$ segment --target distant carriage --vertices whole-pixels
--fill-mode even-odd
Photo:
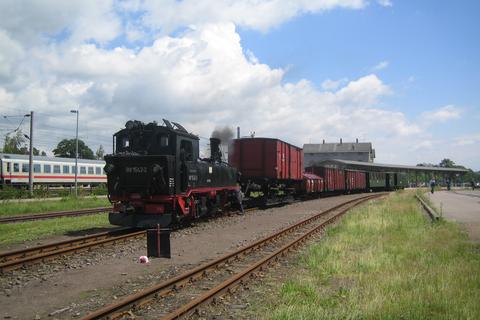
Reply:
[[[34,185],[55,185],[64,186],[73,185],[75,181],[75,159],[69,158],[38,156],[33,156],[33,181]],[[0,185],[22,186],[29,183],[29,155],[10,154],[0,153]],[[78,170],[77,180],[80,185],[96,185],[108,182],[107,178],[103,170],[106,162],[99,160],[78,159]]]

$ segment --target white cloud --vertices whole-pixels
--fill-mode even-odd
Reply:
[[[322,82],[321,86],[323,90],[332,91],[336,90],[337,89],[348,82],[348,79],[346,78],[341,78],[343,79],[336,80],[326,79],[326,80]]]
[[[300,0],[294,1],[272,0],[257,1],[239,0],[216,1],[214,0],[191,0],[177,1],[173,0],[157,1],[145,1],[144,8],[147,12],[143,22],[151,27],[161,29],[164,33],[168,33],[180,27],[191,25],[200,25],[206,23],[216,23],[233,22],[235,25],[263,31],[267,31],[272,28],[301,14],[308,13],[316,13],[337,8],[356,9],[361,9],[367,5],[367,0]]]
[[[385,61],[387,60],[383,61],[382,61],[378,63],[378,64],[373,67],[372,66],[372,71],[379,71],[385,69],[389,66],[389,61]]]
[[[355,9],[365,7],[365,1],[336,1],[292,2],[278,1],[250,2],[222,2],[211,11],[209,1],[186,1],[157,2],[165,12],[159,12],[160,8],[149,10],[153,2],[120,2],[95,5],[96,2],[86,2],[85,8],[76,1],[45,3],[45,8],[33,5],[22,11],[15,1],[10,8],[3,1],[0,5],[0,114],[19,109],[32,108],[36,113],[37,148],[49,151],[60,139],[74,136],[75,117],[68,110],[80,107],[80,135],[94,150],[101,142],[109,151],[112,133],[122,127],[127,120],[160,121],[163,117],[181,123],[189,130],[205,137],[218,125],[241,126],[243,134],[255,130],[259,136],[277,137],[301,146],[304,142],[337,141],[340,136],[346,141],[359,138],[373,142],[379,160],[409,164],[418,153],[412,149],[412,141],[425,139],[423,120],[411,121],[402,113],[385,110],[376,105],[394,91],[375,74],[368,74],[355,79],[324,80],[320,91],[316,85],[305,79],[295,82],[285,81],[286,68],[273,68],[257,59],[254,52],[242,48],[236,25],[265,31],[303,12],[316,12],[341,7]],[[155,27],[172,30],[188,24],[189,28],[176,35],[156,34],[149,45],[133,49],[123,48],[109,49],[96,43],[107,42],[123,32],[132,39],[143,39],[144,26],[149,24]],[[132,11],[148,10],[142,20],[123,25],[114,12],[119,8]],[[461,113],[457,107],[448,106],[424,115],[437,121],[459,117]],[[58,33],[68,29],[71,36],[60,42],[51,42],[44,35]],[[433,157],[435,152],[423,153],[420,147],[418,155]],[[8,15],[18,14],[17,23]],[[11,124],[0,122],[7,130]],[[480,159],[477,152],[471,159]]]
[[[120,32],[120,18],[114,13],[113,0],[98,1],[92,0],[72,0],[66,1],[60,0],[38,1],[27,1],[5,0],[0,2],[0,26],[10,37],[15,39],[22,43],[41,43],[53,36],[62,37],[69,35],[68,39],[73,42],[78,42],[88,40],[94,40],[100,43],[104,43],[116,37]]]
[[[461,117],[462,111],[461,109],[453,105],[448,105],[432,111],[422,113],[422,116],[424,120],[430,123],[441,123],[454,119],[458,119]]]

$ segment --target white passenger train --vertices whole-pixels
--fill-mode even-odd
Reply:
[[[75,181],[75,159],[54,157],[38,156],[33,156],[33,183],[38,185],[42,184],[49,185],[72,185]],[[0,185],[26,185],[29,181],[29,155],[24,155],[10,154],[0,153]],[[101,183],[106,183],[107,179],[104,171],[105,161],[97,160],[78,159],[78,173],[77,180],[79,185],[97,185]]]

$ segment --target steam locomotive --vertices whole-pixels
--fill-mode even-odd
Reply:
[[[155,122],[145,124],[139,121],[128,121],[123,129],[113,135],[113,154],[105,156],[106,165],[104,169],[107,176],[109,200],[114,204],[114,211],[109,214],[109,222],[116,225],[139,227],[166,226],[210,214],[226,206],[234,200],[239,189],[237,182],[237,169],[221,161],[220,139],[210,138],[211,158],[199,159],[199,138],[189,132],[180,124],[163,119],[163,125],[159,125]]]

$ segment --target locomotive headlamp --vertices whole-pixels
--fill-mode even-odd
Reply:
[[[107,175],[112,173],[114,171],[115,167],[113,164],[106,164],[104,168],[104,170]]]

